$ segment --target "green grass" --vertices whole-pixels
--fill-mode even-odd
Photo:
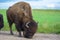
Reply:
[[[60,10],[45,10],[39,9],[36,9],[32,10],[33,19],[37,22],[38,22],[38,28],[37,32],[42,33],[60,33]],[[8,22],[6,16],[6,10],[4,9],[0,9],[0,13],[3,14],[4,22],[4,28],[1,30],[4,30],[9,31],[9,27]],[[15,27],[14,23],[13,26],[13,30],[16,30]]]

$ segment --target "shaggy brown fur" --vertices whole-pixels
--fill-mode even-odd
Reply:
[[[19,2],[10,7],[7,11],[7,18],[9,23],[9,26],[10,26],[10,31],[13,36],[13,32],[12,32],[12,24],[15,23],[15,25],[18,32],[19,32],[19,36],[21,36],[21,31],[24,31],[24,37],[31,38],[34,34],[36,32],[37,29],[37,23],[33,20],[33,18],[32,18],[32,12],[31,12],[31,8],[29,4],[25,2]],[[29,21],[30,23],[28,24]],[[27,25],[29,25],[27,26]],[[29,26],[29,27],[28,27]],[[28,35],[27,35],[28,34]]]
[[[21,8],[21,9],[27,13],[28,13],[27,16],[30,16],[32,19],[32,11],[29,3],[23,2],[19,2],[15,4],[12,6],[17,6]]]

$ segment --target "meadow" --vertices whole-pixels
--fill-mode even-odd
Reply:
[[[33,18],[37,23],[38,21],[38,28],[37,32],[42,33],[54,33],[58,34],[59,33],[60,35],[60,10],[53,10],[45,9],[47,10],[41,9],[33,9],[32,12]],[[6,15],[6,9],[0,9],[0,14],[4,15],[3,16],[4,22],[4,28],[1,30],[5,31],[9,31],[9,27]],[[12,27],[13,25],[13,31],[17,30],[15,29],[15,25],[13,23]]]

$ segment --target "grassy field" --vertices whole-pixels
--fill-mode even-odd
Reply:
[[[42,33],[60,33],[60,10],[45,10],[39,9],[36,9],[32,10],[33,19],[37,22],[38,22],[38,28],[37,32]],[[8,20],[7,22],[6,14],[6,10],[4,9],[0,9],[0,13],[3,14],[4,22],[4,28],[1,30],[5,30],[8,31],[9,29]],[[13,23],[12,27],[13,25],[13,30],[15,30],[15,25]]]

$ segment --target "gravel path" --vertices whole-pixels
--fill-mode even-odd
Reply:
[[[0,40],[60,40],[60,35],[58,34],[59,35],[55,34],[46,34],[36,33],[33,37],[32,39],[28,39],[23,37],[18,37],[18,33],[16,32],[14,32],[14,35],[10,35],[9,31],[0,31]]]

